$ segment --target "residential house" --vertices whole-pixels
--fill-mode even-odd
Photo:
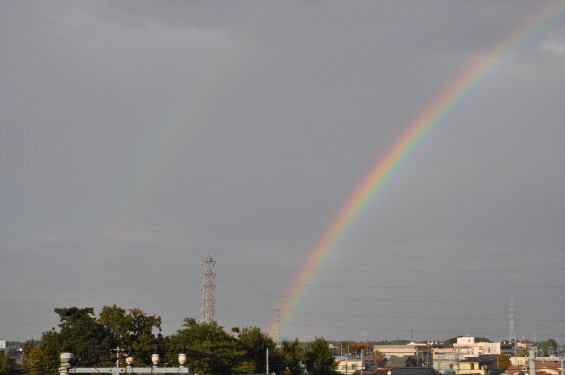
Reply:
[[[535,375],[560,375],[562,372],[561,364],[558,362],[535,362]],[[509,375],[529,375],[530,371],[529,364],[524,365],[512,366],[507,368],[504,374]]]
[[[396,367],[391,370],[387,372],[387,375],[441,375],[438,371],[433,368],[429,367]]]
[[[336,366],[336,371],[342,374],[349,375],[354,373],[359,370],[365,369],[365,366],[363,366],[363,361],[359,358],[350,357],[346,356],[339,356],[335,358]]]
[[[381,368],[384,369],[391,369],[401,367],[417,367],[418,365],[414,357],[406,356],[399,357],[397,356],[391,356],[387,361]]]
[[[490,375],[488,366],[490,362],[482,360],[478,357],[468,357],[458,361],[454,369],[457,375],[477,374],[482,375]]]

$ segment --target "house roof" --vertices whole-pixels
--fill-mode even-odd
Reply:
[[[493,362],[491,359],[479,357],[469,357],[459,360],[459,362],[473,363],[488,364],[492,364]]]
[[[385,366],[388,367],[392,368],[397,367],[405,367],[408,365],[415,365],[415,360],[411,357],[404,356],[400,357],[396,356],[393,356],[389,359],[388,359]]]
[[[441,375],[438,371],[433,368],[429,367],[396,367],[391,370],[392,374],[390,375]]]
[[[467,357],[463,359],[458,360],[460,361],[458,362],[479,362],[479,358],[477,357]]]
[[[560,371],[560,364],[556,362],[536,362],[536,375],[540,375],[555,374]],[[506,374],[513,375],[519,373],[524,373],[529,374],[529,368],[528,364],[523,366],[511,366],[506,369]]]
[[[497,359],[497,356],[502,356],[504,355],[486,354],[479,354],[479,358],[482,362],[487,364],[492,363],[493,363],[498,360]],[[498,358],[500,360],[505,360],[502,358]],[[508,358],[509,361],[509,356],[507,356]]]
[[[536,362],[536,369],[542,369],[540,368],[551,369],[558,369],[560,368],[560,364],[557,362],[553,362],[545,361],[543,362]]]

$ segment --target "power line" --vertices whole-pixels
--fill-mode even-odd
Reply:
[[[440,335],[448,334],[455,335],[470,334],[476,336],[506,336],[506,333],[487,331],[471,331],[467,330],[447,331],[434,331],[418,330],[414,329],[413,333],[434,334],[442,334]],[[367,330],[367,325],[359,326],[327,325],[316,323],[306,323],[286,322],[285,325],[290,326],[326,328],[357,330]],[[395,332],[403,332],[409,334],[409,330],[405,329],[400,329],[377,327],[370,327],[370,331]],[[232,320],[252,322],[257,325],[258,322],[269,324],[273,322],[267,320],[247,319],[243,318],[239,319],[233,319],[233,317],[227,317],[221,316],[218,318]],[[548,337],[554,338],[555,337],[565,337],[565,334],[547,333],[537,333],[537,336]]]
[[[452,320],[467,321],[471,320],[482,321],[506,321],[506,318],[493,318],[459,317],[437,316],[438,315],[430,316],[422,316],[424,315],[416,316],[392,315],[370,314],[341,313],[323,312],[311,312],[296,310],[283,310],[277,309],[276,312],[291,312],[294,314],[300,314],[322,316],[337,316],[363,318],[374,318],[397,319],[404,319],[439,320]],[[516,321],[529,322],[565,322],[565,319],[544,319],[534,318],[532,319],[519,319]],[[267,312],[272,310],[261,308],[251,308],[220,305],[220,307],[252,311],[263,311]]]
[[[371,289],[436,289],[441,290],[445,289],[466,290],[501,289],[563,289],[563,287],[554,285],[548,286],[500,286],[496,285],[492,286],[436,286],[408,285],[402,286],[394,285],[396,286],[379,285],[375,286],[363,285],[346,285],[324,284],[310,284],[288,283],[281,283],[262,281],[261,285],[297,286],[306,287],[316,287],[333,288],[331,289],[340,288]],[[224,282],[230,284],[236,283],[249,284],[257,284],[256,281],[244,281],[224,280],[218,279],[218,281]]]
[[[491,273],[495,272],[500,273],[533,272],[548,271],[562,271],[563,269],[559,267],[535,267],[513,268],[504,269],[500,268],[492,268],[488,269],[483,267],[479,269],[474,269],[466,268],[464,269],[450,268],[438,270],[429,268],[425,269],[413,269],[409,271],[412,274],[436,274],[440,272],[444,274],[449,273]],[[399,274],[406,273],[407,269],[393,269],[389,268],[385,269],[351,269],[347,270],[341,269],[310,269],[288,268],[273,268],[261,267],[261,271],[272,272],[294,272],[299,271],[307,273],[330,273],[334,274],[339,273],[346,274],[350,273],[357,274],[374,274],[376,271],[381,274]],[[220,267],[217,268],[236,270],[245,270],[257,272],[257,268],[249,267]]]
[[[354,301],[358,302],[362,301],[371,302],[389,302],[412,303],[432,303],[473,304],[505,304],[508,302],[497,300],[499,301],[477,300],[438,300],[426,299],[422,300],[418,299],[411,300],[403,299],[388,299],[356,298],[340,298],[334,296],[330,297],[295,296],[294,298],[300,299],[317,300],[344,301]],[[226,291],[225,294],[234,295],[243,295],[261,297],[288,298],[288,295],[280,295],[257,293],[249,293]],[[554,301],[556,300],[546,301],[522,300],[518,303],[527,304],[565,304],[565,301]]]

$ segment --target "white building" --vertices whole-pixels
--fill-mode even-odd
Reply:
[[[472,355],[487,354],[512,354],[512,344],[508,342],[475,342],[475,337],[457,337],[457,343],[453,343],[453,348],[460,354]]]
[[[365,362],[358,358],[352,358],[344,356],[336,358],[336,362],[337,366],[336,371],[342,374],[348,375],[353,373],[358,370],[365,370],[367,366],[361,366]]]

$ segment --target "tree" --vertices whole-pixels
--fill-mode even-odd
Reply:
[[[208,323],[197,323],[194,318],[186,318],[183,325],[185,327],[167,339],[168,357],[169,362],[176,362],[173,353],[178,351],[181,346],[187,349],[188,364],[192,369],[194,373],[201,375],[222,374],[232,374],[238,360],[246,353],[238,347],[237,339],[224,331],[223,327],[218,325],[215,321]]]
[[[368,350],[368,343],[366,342],[352,342],[348,343],[348,349],[350,352],[351,353],[357,353],[361,351],[362,350],[366,353]]]
[[[152,349],[155,345],[160,345],[163,340],[161,333],[161,317],[153,315],[148,315],[138,308],[126,310],[115,305],[103,307],[97,320],[94,314],[94,308],[90,307],[84,308],[71,307],[53,309],[60,316],[59,333],[54,329],[43,333],[39,345],[35,346],[33,342],[26,343],[24,350],[27,365],[31,370],[42,374],[57,373],[59,362],[60,354],[64,352],[72,352],[76,362],[81,366],[105,366],[114,364],[116,354],[111,351],[117,347],[124,349],[130,347],[136,351],[136,363],[141,364],[150,364]]]
[[[58,373],[60,351],[59,346],[60,348],[59,340],[60,341],[59,333],[52,330],[43,333],[38,346],[34,346],[34,342],[29,342],[24,345],[24,352],[25,360],[24,365],[30,369],[29,373],[33,375],[49,375]]]
[[[106,333],[109,337],[112,347],[116,347],[127,348],[131,343],[131,338],[132,334],[130,329],[131,323],[131,318],[126,315],[126,311],[123,309],[118,307],[114,304],[113,306],[104,306],[99,314],[98,321],[104,328]]]
[[[336,373],[336,368],[337,366],[331,353],[328,342],[325,339],[316,337],[315,341],[310,345],[306,354],[306,366],[310,374],[315,375],[332,375]]]
[[[71,352],[77,362],[83,365],[98,365],[100,361],[100,356],[109,352],[108,341],[103,327],[95,321],[94,308],[83,308],[71,307],[53,309],[60,317],[59,332],[54,329],[44,332],[37,347],[32,344],[24,346],[26,361],[31,373],[42,374],[56,374],[59,363],[60,354],[64,352]]]
[[[266,366],[265,360],[267,350],[269,350],[271,354],[274,354],[275,344],[268,334],[264,333],[257,327],[248,327],[241,329],[238,338],[240,347],[245,353],[246,360],[245,365],[246,368],[241,368],[244,366],[238,366],[240,371],[238,372],[253,373],[264,373]]]
[[[296,338],[295,341],[291,342],[284,341],[281,347],[277,347],[275,351],[275,361],[271,361],[277,374],[290,375],[299,375],[305,372],[304,366],[305,354],[305,349]]]
[[[540,347],[543,356],[548,356],[557,352],[558,345],[555,339],[548,339],[548,340],[541,342],[541,347]]]
[[[0,352],[0,374],[7,374],[11,372],[15,367],[15,361],[8,356],[3,353]]]
[[[154,315],[146,315],[143,311],[138,308],[129,309],[128,312],[114,304],[113,306],[104,306],[101,311],[98,318],[98,323],[104,327],[105,332],[109,339],[111,347],[130,348],[135,351],[136,364],[151,364],[150,358],[152,353],[152,347],[160,345],[162,341],[161,328],[161,317]],[[157,335],[153,332],[157,330]]]
[[[70,307],[72,308],[56,308],[54,311],[59,315],[61,323],[59,324],[60,330],[58,337],[59,347],[59,352],[71,352],[76,360],[82,365],[98,365],[100,362],[100,356],[109,353],[111,348],[111,343],[103,326],[97,322],[94,316],[94,308],[90,307],[84,308]]]

